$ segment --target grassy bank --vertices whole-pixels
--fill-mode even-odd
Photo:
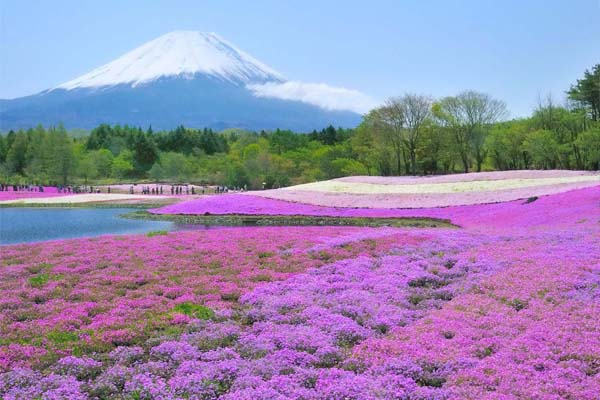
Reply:
[[[141,210],[122,215],[123,218],[168,221],[172,221],[181,224],[190,224],[224,226],[356,226],[375,227],[379,226],[398,227],[430,227],[457,228],[448,220],[412,217],[400,218],[371,218],[349,217],[331,217],[297,216],[251,215],[177,215],[153,214]]]

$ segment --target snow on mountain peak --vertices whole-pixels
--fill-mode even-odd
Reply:
[[[281,82],[285,80],[282,75],[225,40],[214,33],[205,33],[194,31],[175,31],[159,37],[90,72],[56,87],[68,90],[79,88],[110,86],[121,84],[129,84],[133,87],[162,77],[175,76],[191,76],[197,73],[205,74],[224,80],[241,84],[255,84],[269,82]]]

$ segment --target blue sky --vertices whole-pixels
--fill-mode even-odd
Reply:
[[[580,77],[585,69],[600,61],[600,25],[597,20],[600,10],[599,0],[547,1],[536,0],[422,1],[307,1],[224,1],[140,1],[36,1],[0,0],[0,98],[11,98],[35,93],[74,78],[156,37],[173,30],[213,31],[293,80],[324,83],[359,90],[378,100],[408,92],[424,93],[437,97],[455,94],[466,89],[482,91],[506,101],[513,117],[528,115],[535,105],[539,94],[551,93],[560,99],[570,84]]]

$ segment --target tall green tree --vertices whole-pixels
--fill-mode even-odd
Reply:
[[[523,146],[531,161],[532,166],[538,169],[553,169],[557,167],[558,163],[560,145],[556,140],[553,132],[546,130],[538,130],[529,134],[525,140]]]
[[[26,133],[22,131],[18,131],[13,138],[12,143],[8,151],[6,161],[9,172],[15,174],[24,175],[27,164],[27,159],[28,139]]]
[[[492,127],[486,141],[486,146],[489,158],[491,159],[493,167],[498,170],[504,170],[527,169],[529,166],[529,160],[523,147],[524,142],[528,134],[528,120],[514,120],[507,122],[499,123]]]
[[[74,173],[76,162],[73,145],[73,140],[68,135],[64,127],[60,126],[58,128],[54,128],[49,131],[50,144],[51,150],[51,174],[56,181],[63,185],[68,185],[69,179]]]
[[[132,132],[129,136],[129,141],[128,148],[133,152],[133,164],[135,173],[139,176],[143,176],[152,166],[158,160],[158,150],[156,144],[148,134],[147,134],[140,129]]]
[[[129,150],[123,150],[113,161],[111,165],[111,175],[116,178],[122,179],[131,177],[134,171],[133,157],[133,153]]]
[[[27,161],[26,174],[31,177],[35,177],[35,180],[44,183],[48,182],[50,178],[50,173],[52,168],[53,144],[49,133],[42,127],[38,126],[36,128],[29,130],[27,134],[28,138],[28,144],[26,157]]]
[[[581,149],[583,166],[588,169],[595,170],[600,170],[600,126],[581,133],[577,139],[577,146]]]
[[[600,64],[596,64],[590,70],[586,70],[582,79],[578,79],[576,83],[567,91],[569,98],[579,103],[589,112],[590,118],[594,121],[600,120]]]

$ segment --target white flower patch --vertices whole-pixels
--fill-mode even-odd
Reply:
[[[443,194],[473,192],[483,192],[496,191],[575,183],[583,183],[600,184],[600,175],[584,175],[582,176],[573,176],[531,179],[513,179],[472,181],[437,183],[390,184],[379,184],[355,182],[345,182],[333,180],[304,184],[282,189],[280,190],[297,190],[319,192],[358,194]]]
[[[39,198],[29,198],[0,201],[0,204],[12,204],[16,203],[23,204],[70,204],[94,202],[130,200],[137,200],[150,198],[153,199],[165,199],[169,196],[156,196],[146,197],[138,195],[122,194],[94,193],[96,194],[79,194],[55,197]]]

